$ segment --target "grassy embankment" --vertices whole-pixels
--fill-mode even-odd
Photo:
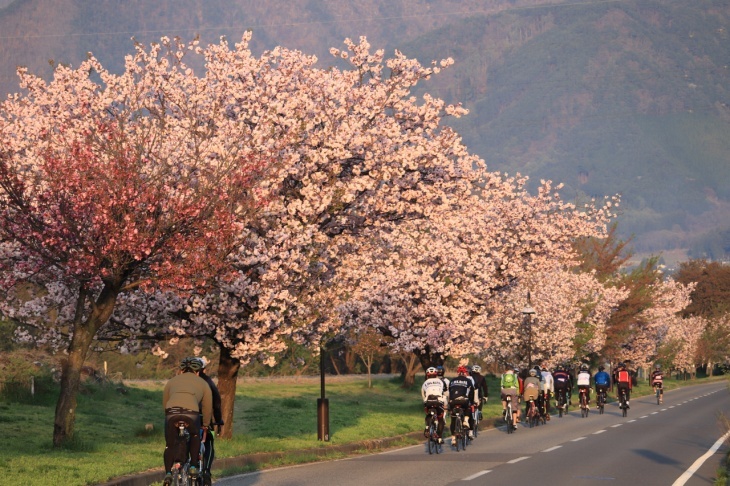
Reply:
[[[143,384],[128,383],[123,394],[114,386],[86,386],[79,398],[75,439],[69,447],[61,450],[52,448],[52,437],[55,397],[50,395],[13,401],[0,397],[0,429],[3,439],[0,443],[0,466],[16,484],[45,486],[49,484],[82,485],[97,484],[122,475],[161,468],[163,448],[161,392],[163,381]],[[217,457],[222,458],[262,452],[312,449],[399,435],[421,430],[423,421],[419,389],[403,390],[398,379],[377,379],[369,390],[363,376],[327,377],[326,392],[330,402],[330,442],[317,441],[316,399],[320,396],[319,379],[249,380],[239,383],[236,404],[234,437],[231,441],[216,441]],[[497,398],[497,380],[491,377],[489,385],[492,396],[485,409],[485,417],[500,416],[501,406]],[[666,389],[706,381],[702,379],[689,382],[672,380],[667,381]],[[650,394],[649,384],[641,383],[633,396]],[[214,469],[214,476],[230,475],[242,470],[218,471]],[[146,424],[155,424],[152,431],[146,430]]]

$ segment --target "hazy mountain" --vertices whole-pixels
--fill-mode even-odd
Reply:
[[[222,35],[236,42],[245,30],[252,29],[254,51],[282,45],[317,55],[323,65],[330,63],[329,47],[341,47],[343,39],[366,36],[374,48],[397,49],[424,62],[453,56],[456,66],[418,88],[468,107],[472,112],[455,125],[472,151],[482,156],[493,170],[526,173],[535,181],[546,178],[566,183],[565,196],[577,199],[622,193],[624,203],[619,227],[623,235],[636,234],[636,250],[644,252],[687,248],[692,256],[724,257],[730,250],[730,8],[729,0],[598,0],[582,2],[478,0],[361,0],[353,3],[340,0],[162,0],[153,2],[146,0],[0,0],[0,92],[17,91],[15,65],[28,65],[32,71],[46,76],[52,72],[48,60],[75,65],[91,50],[107,67],[118,69],[125,53],[132,51],[132,37],[146,44],[164,35],[215,41]]]

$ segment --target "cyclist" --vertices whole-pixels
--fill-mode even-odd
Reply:
[[[444,376],[444,367],[441,365],[436,366],[436,367],[439,379],[444,383],[447,392],[448,392],[449,386],[449,379]]]
[[[519,385],[518,377],[517,376],[512,368],[508,366],[505,371],[501,376],[500,384],[501,390],[501,397],[503,409],[502,415],[508,424],[511,420],[514,425],[520,421],[520,413],[517,400]],[[507,396],[511,396],[513,417],[506,417],[506,410]]]
[[[654,371],[652,372],[651,379],[651,387],[658,387],[660,392],[659,403],[663,403],[663,375],[660,364],[657,364]]]
[[[540,382],[535,369],[529,369],[529,374],[523,381],[522,397],[525,404],[525,415],[524,419],[526,422],[529,409],[529,400],[537,400],[539,396],[540,386]]]
[[[608,390],[611,385],[610,375],[605,371],[605,366],[601,365],[598,372],[594,376],[594,381],[597,397],[603,392],[606,397]],[[600,408],[598,404],[597,403],[597,408]],[[598,403],[598,397],[597,400]]]
[[[577,386],[580,394],[580,390],[585,390],[587,400],[585,404],[590,405],[590,383],[591,377],[588,366],[585,364],[580,365],[580,371],[577,376]]]
[[[544,381],[543,391],[544,395],[543,399],[545,408],[546,420],[550,420],[549,407],[550,409],[550,400],[551,396],[554,392],[554,381],[552,373],[543,364],[541,371],[542,376]]]
[[[429,367],[426,371],[427,378],[424,382],[421,390],[426,416],[426,426],[424,432],[424,437],[429,438],[429,427],[430,409],[436,409],[437,418],[438,420],[437,429],[438,443],[443,444],[442,436],[445,423],[444,420],[444,413],[447,396],[447,389],[445,384],[438,376],[438,370],[434,367]]]
[[[185,421],[190,435],[190,443],[191,465],[189,472],[192,477],[196,477],[198,473],[199,455],[201,438],[200,433],[201,425],[205,430],[212,419],[212,393],[208,383],[199,376],[201,369],[200,362],[195,358],[185,357],[180,364],[180,373],[167,382],[163,391],[163,406],[165,413],[165,433],[166,445],[163,457],[166,474],[163,485],[168,486],[172,483],[172,468],[176,452],[175,447],[178,440],[178,431],[174,424]]]
[[[218,431],[220,431],[220,426],[224,425],[222,418],[221,396],[217,386],[209,375],[204,372],[207,365],[206,361],[201,358],[191,358],[198,361],[201,367],[199,376],[207,382],[211,390],[212,396],[213,420],[208,426],[218,426]],[[210,486],[212,483],[211,472],[213,462],[215,458],[214,435],[211,431],[213,427],[209,427],[209,432],[205,434],[204,451],[201,474],[204,486]]]
[[[570,399],[572,392],[572,376],[567,371],[565,366],[561,364],[558,364],[553,374],[555,394],[566,393],[568,402],[567,405],[572,404]],[[559,405],[556,401],[556,407]]]
[[[486,378],[481,373],[481,367],[478,365],[473,365],[471,369],[471,375],[474,380],[475,384],[475,391],[479,393],[478,408],[478,413],[482,413],[483,404],[487,402],[488,398],[488,388]]]
[[[619,397],[624,389],[626,393],[626,408],[629,409],[630,407],[629,405],[630,393],[632,389],[631,373],[627,370],[626,366],[623,362],[618,365],[618,368],[615,381],[617,386],[617,393]]]
[[[464,411],[463,425],[469,429],[468,434],[469,438],[473,439],[473,420],[471,412],[471,406],[476,405],[474,395],[475,397],[474,389],[472,382],[468,375],[468,371],[467,367],[462,365],[457,368],[457,377],[453,378],[449,383],[449,409],[453,411],[458,404]],[[456,439],[454,434],[455,428],[455,424],[453,414],[450,426],[452,437],[452,445],[456,445]]]

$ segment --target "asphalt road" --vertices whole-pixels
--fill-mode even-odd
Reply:
[[[712,455],[684,482],[677,481],[699,458],[707,453],[725,432],[719,420],[721,413],[730,418],[730,394],[726,382],[690,386],[666,392],[663,405],[657,405],[653,396],[632,399],[628,416],[624,418],[615,404],[609,405],[602,416],[593,409],[589,417],[582,419],[575,403],[570,414],[561,418],[555,416],[545,425],[530,429],[521,425],[511,436],[502,428],[482,432],[466,451],[458,452],[446,445],[442,454],[429,456],[424,445],[349,459],[268,470],[226,478],[216,482],[216,486],[275,485],[279,486],[360,485],[364,484],[417,486],[461,484],[511,486],[545,484],[578,485],[711,485],[726,447],[722,447]]]

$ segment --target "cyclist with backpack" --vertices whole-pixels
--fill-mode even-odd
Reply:
[[[501,376],[500,384],[501,390],[501,397],[503,409],[503,414],[505,421],[509,424],[511,419],[513,425],[516,425],[520,420],[520,413],[517,400],[519,385],[518,378],[511,366],[507,366],[505,371]],[[507,417],[506,415],[507,397],[511,397],[513,417]]]
[[[529,369],[527,377],[523,381],[522,397],[525,404],[525,421],[527,421],[530,404],[530,399],[536,402],[536,406],[540,391],[540,380],[537,376],[537,371],[534,369]]]
[[[617,370],[616,377],[617,393],[620,398],[621,392],[625,390],[626,396],[626,408],[629,409],[630,407],[629,405],[630,393],[632,389],[632,384],[631,373],[627,369],[625,363],[620,363]]]

